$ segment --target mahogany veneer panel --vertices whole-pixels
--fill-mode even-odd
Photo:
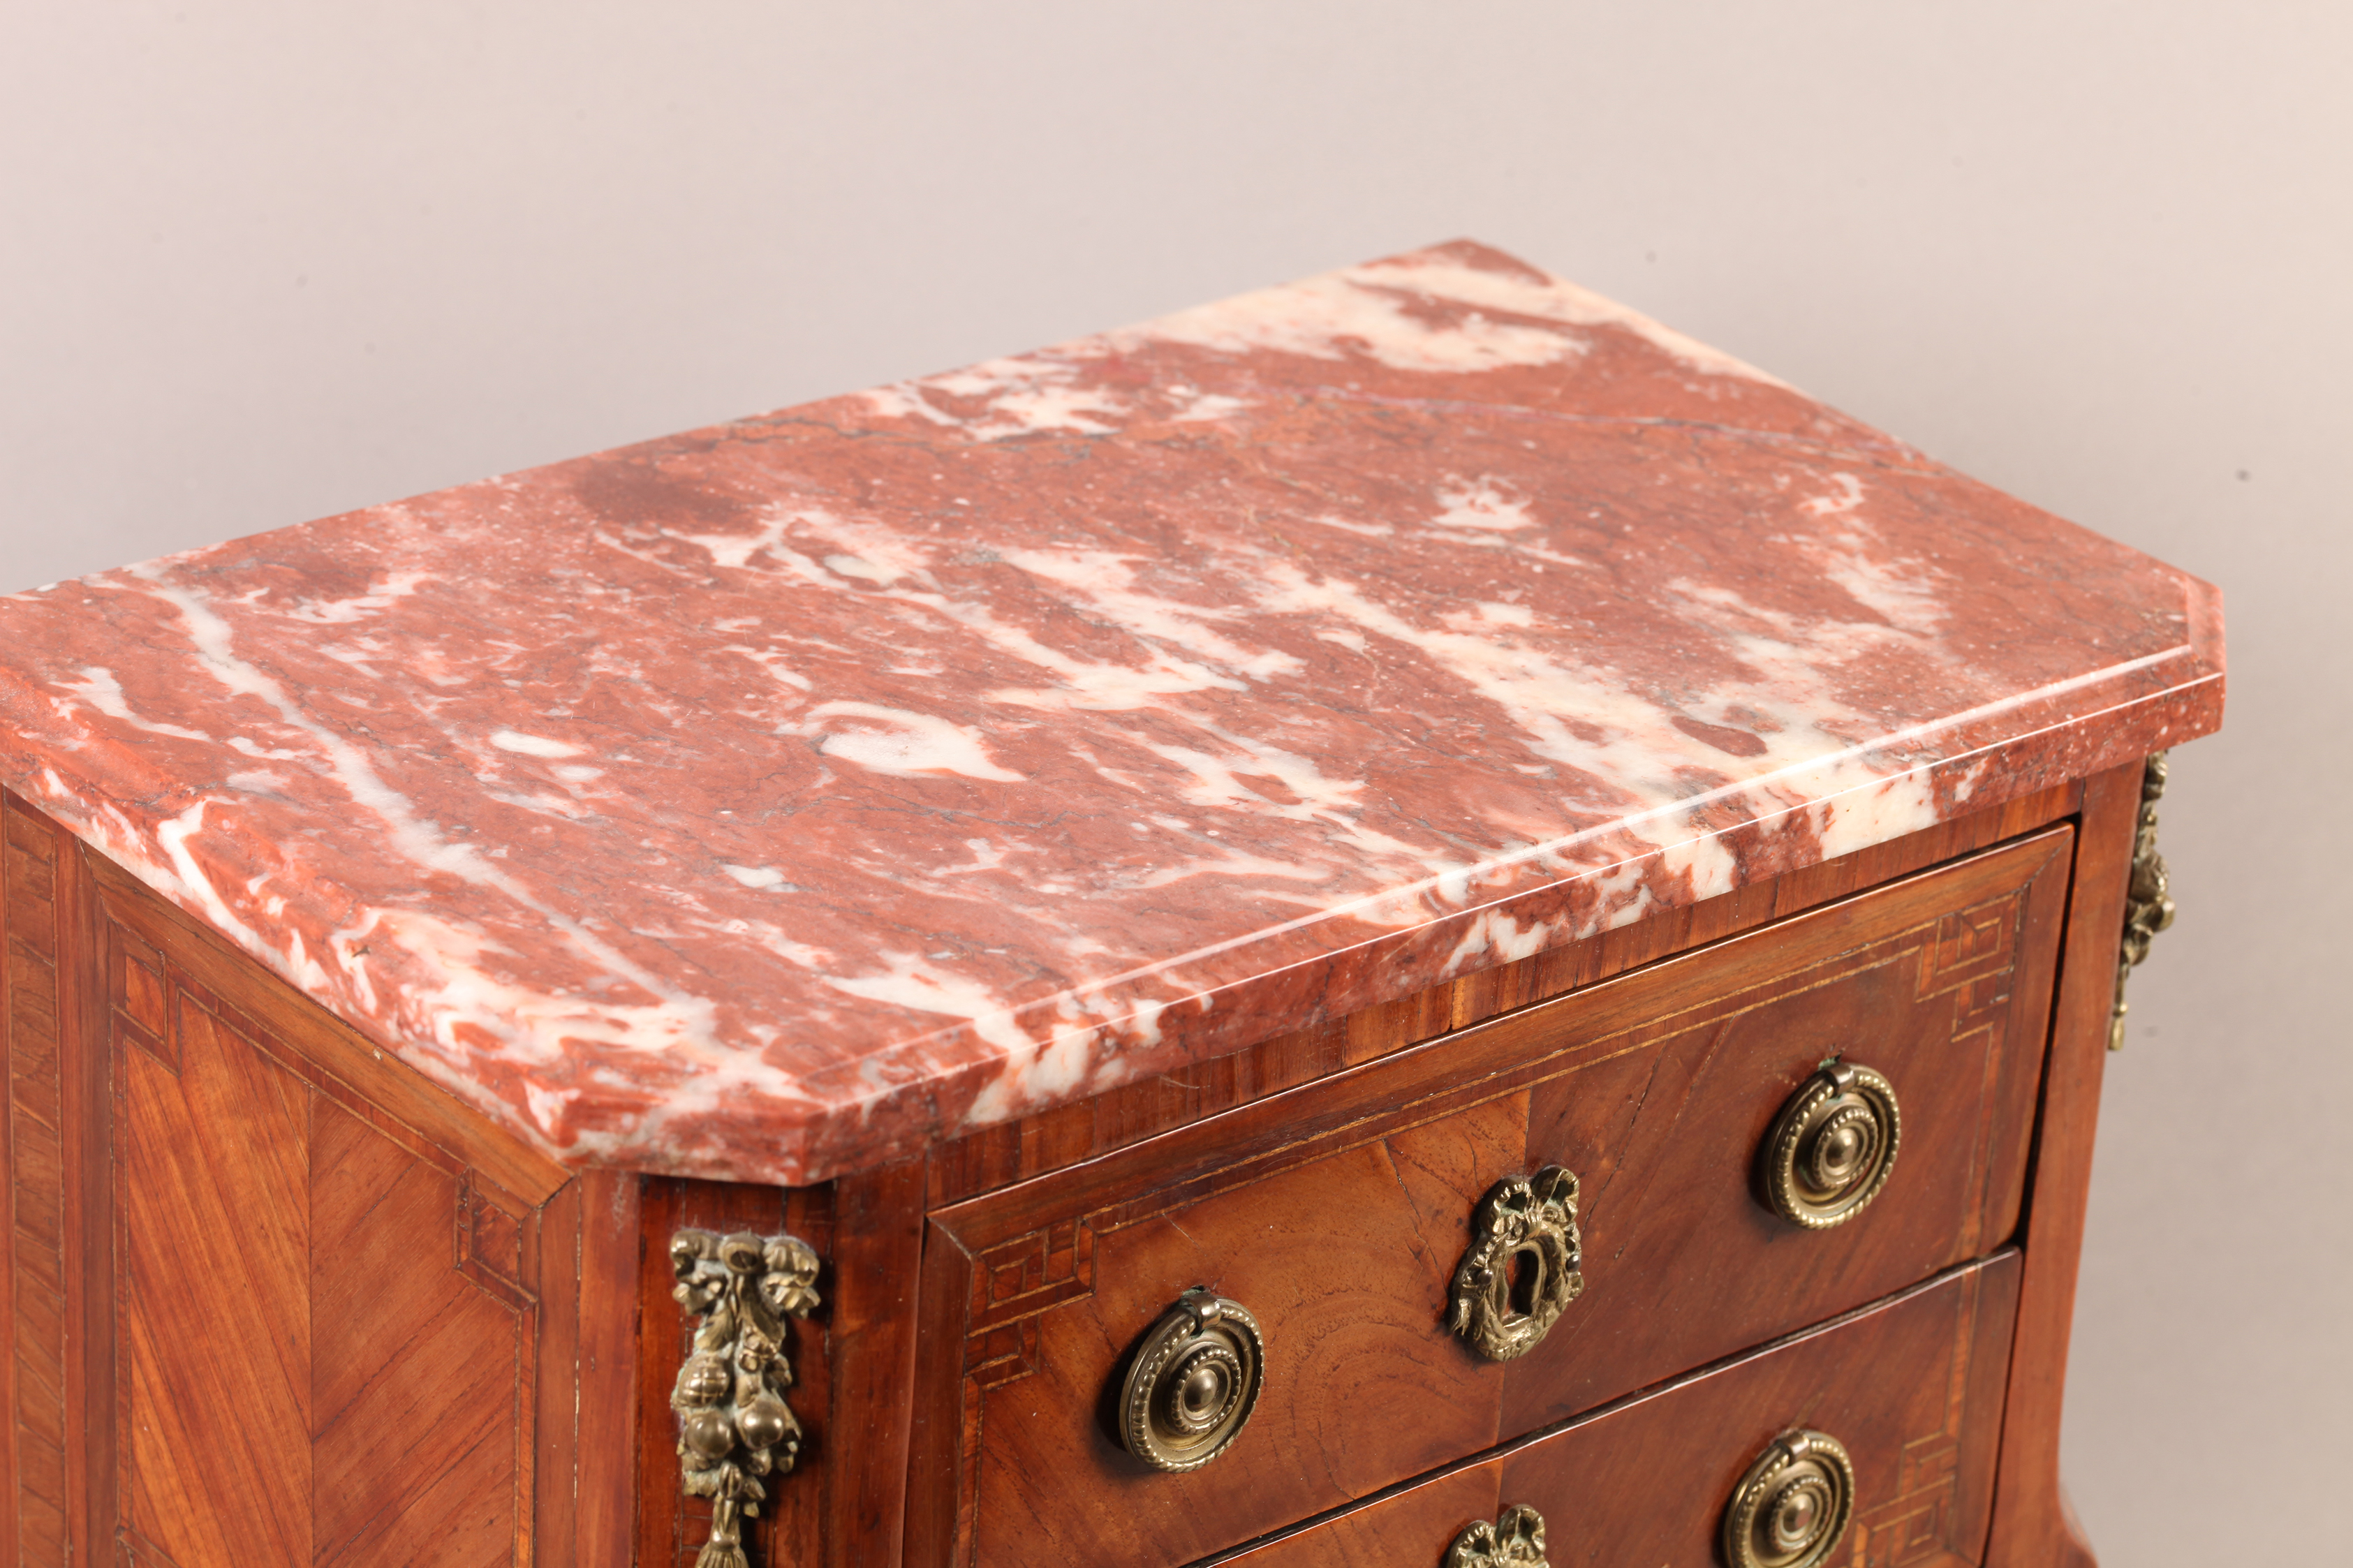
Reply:
[[[1512,1505],[1535,1506],[1546,1521],[1548,1562],[1603,1568],[1714,1568],[1722,1514],[1743,1472],[1778,1432],[1800,1426],[1828,1432],[1848,1449],[1857,1472],[1854,1521],[1824,1568],[1957,1568],[1982,1560],[2021,1259],[2008,1252],[1772,1348],[1737,1359],[1318,1525],[1217,1561],[1232,1568],[1362,1568],[1368,1563],[1438,1563],[1459,1529]]]
[[[5,1544],[22,1563],[62,1563],[69,1552],[67,1291],[66,1089],[60,1055],[62,992],[58,841],[42,820],[14,809],[0,796],[0,1042],[5,1048],[5,1116],[0,1119],[0,1150],[8,1177],[6,1225],[0,1228],[0,1305],[11,1331],[0,1367],[0,1394],[5,1394],[5,1485],[0,1485],[0,1521],[7,1525]]]
[[[2086,779],[2062,978],[2056,1001],[2040,1113],[2023,1279],[1996,1501],[1993,1555],[1999,1562],[2091,1568],[2093,1554],[2068,1504],[2059,1476],[2061,1411],[2079,1259],[2083,1242],[2100,1084],[2105,1067],[2117,949],[2141,805],[2142,769],[2124,766]]]
[[[630,1451],[610,1379],[582,1356],[613,1357],[610,1289],[583,1276],[584,1258],[610,1269],[618,1228],[635,1251],[634,1218],[609,1177],[580,1182],[473,1117],[11,797],[0,879],[5,915],[10,1239],[6,1263],[10,1562],[26,1565],[102,1560],[199,1568],[277,1564],[618,1563],[604,1503],[575,1509],[580,1488],[612,1489],[610,1453]]]
[[[121,1527],[133,1553],[179,1565],[267,1563],[471,1564],[530,1561],[536,1214],[455,1156],[302,1076],[184,973],[117,927],[117,961],[148,977],[132,996],[156,1000],[153,1015],[116,1014],[117,1362],[124,1395],[116,1447]]]
[[[519,1279],[525,1217],[470,1189],[467,1172],[394,1140],[279,1068],[248,1037],[168,981],[174,1065],[144,1048],[119,1059],[120,1309],[128,1389],[120,1436],[125,1528],[174,1563],[509,1563],[528,1500],[531,1299]],[[225,1442],[216,1424],[228,1413],[237,1440]]]
[[[2008,1240],[2018,1221],[2063,911],[2073,830],[2060,827],[1929,879],[1952,883],[1954,908],[1934,921],[1808,969],[1783,987],[1693,1006],[1625,1041],[1657,1036],[1654,1045],[1541,1083],[1533,1093],[1530,1158],[1567,1164],[1584,1176],[1587,1292],[1535,1352],[1510,1365],[1504,1428],[1514,1433],[1623,1393],[1644,1370],[1681,1366],[1879,1294]],[[1882,1070],[1895,1083],[1903,1109],[1903,1145],[1887,1189],[1856,1217],[1828,1232],[1806,1232],[1774,1216],[1754,1196],[1753,1163],[1788,1090],[1831,1054]],[[1857,939],[1873,935],[1871,907],[1894,889],[1843,907]]]
[[[2016,1225],[2072,834],[2064,826],[1074,1168],[934,1215],[923,1393],[932,1414],[918,1460],[913,1562],[1183,1562],[1354,1499],[1507,1436],[1880,1295],[2000,1243]],[[1177,1294],[1206,1284],[1251,1307],[1268,1336],[1267,1388],[1251,1425],[1227,1458],[1187,1476],[1151,1473],[1115,1447],[1102,1405],[1131,1345]],[[1447,1291],[1478,1197],[1500,1177],[1551,1162],[1584,1176],[1587,1292],[1541,1348],[1508,1365],[1478,1361],[1443,1332]],[[1754,1155],[1776,1110],[1821,1058],[1841,1052],[1890,1074],[1906,1099],[1905,1146],[1888,1190],[1857,1220],[1829,1233],[1804,1233],[1770,1217],[1749,1191]]]

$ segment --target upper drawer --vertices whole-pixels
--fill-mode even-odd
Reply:
[[[909,1562],[923,1564],[1177,1563],[1198,1559],[1893,1291],[1998,1245],[2013,1230],[2022,1182],[2073,831],[2063,826],[1388,1058],[1088,1163],[936,1212],[928,1238]],[[1190,1472],[1157,1470],[1124,1448],[1124,1374],[1182,1293],[1198,1286],[1246,1309],[1263,1358],[1257,1402],[1229,1448]],[[1450,1328],[1451,1296],[1492,1188],[1549,1166],[1577,1177],[1582,1289],[1538,1341],[1512,1360],[1487,1359]],[[1760,1154],[1791,1101],[1834,1057],[1892,1085],[1900,1135],[1891,1174],[1873,1200],[1832,1229],[1804,1228],[1769,1208]],[[1163,1379],[1136,1390],[1166,1432],[1212,1416],[1238,1372],[1247,1384],[1251,1337],[1229,1326],[1178,1341]],[[1865,1096],[1805,1152],[1836,1165],[1844,1125],[1865,1157],[1884,1110]],[[1529,1307],[1535,1258],[1503,1247],[1496,1291]]]

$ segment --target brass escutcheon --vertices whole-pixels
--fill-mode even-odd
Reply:
[[[1835,1551],[1851,1520],[1854,1500],[1854,1479],[1852,1462],[1841,1443],[1819,1431],[1796,1429],[1783,1433],[1756,1459],[1736,1488],[1724,1518],[1722,1545],[1728,1568],[1815,1568]]]
[[[1156,1323],[1139,1348],[1124,1381],[1121,1402],[1121,1436],[1129,1451],[1157,1468],[1176,1473],[1197,1469],[1222,1453],[1235,1440],[1252,1412],[1263,1384],[1263,1342],[1256,1321],[1245,1308],[1200,1288],[1189,1291]]]
[[[1549,1568],[1546,1556],[1545,1522],[1535,1508],[1516,1504],[1505,1510],[1496,1521],[1476,1521],[1458,1533],[1447,1555],[1442,1568]]]
[[[1874,1069],[1834,1061],[1817,1072],[1783,1107],[1763,1145],[1760,1158],[1762,1188],[1771,1208],[1784,1218],[1809,1229],[1826,1229],[1846,1222],[1873,1201],[1887,1182],[1898,1153],[1901,1128],[1897,1097],[1891,1082]]]
[[[1483,1195],[1472,1217],[1472,1242],[1454,1275],[1451,1296],[1450,1327],[1482,1356],[1498,1361],[1516,1358],[1535,1347],[1583,1289],[1580,1235],[1577,1225],[1578,1182],[1573,1172],[1549,1165],[1532,1176],[1510,1176]]]

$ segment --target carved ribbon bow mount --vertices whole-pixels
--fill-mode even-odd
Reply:
[[[1496,1521],[1475,1521],[1462,1531],[1452,1542],[1445,1560],[1444,1568],[1547,1568],[1545,1521],[1535,1508],[1516,1504],[1505,1510]]]

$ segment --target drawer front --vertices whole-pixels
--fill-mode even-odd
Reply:
[[[1293,1533],[1218,1560],[1230,1568],[1363,1568],[1372,1563],[1440,1564],[1464,1529],[1525,1507],[1543,1520],[1545,1557],[1555,1567],[1714,1568],[1725,1562],[1724,1522],[1751,1470],[1784,1433],[1814,1432],[1834,1439],[1847,1465],[1819,1461],[1831,1494],[1851,1488],[1842,1506],[1816,1511],[1819,1568],[1933,1568],[1978,1563],[1985,1541],[2021,1260],[2008,1251],[1798,1339],[1706,1371],[1515,1447]],[[1792,1478],[1785,1470],[1755,1489],[1763,1514]]]
[[[938,1212],[926,1249],[921,1448],[910,1512],[910,1562],[931,1563],[1176,1563],[1195,1561],[1892,1292],[2000,1245],[2015,1228],[2072,830],[2062,827],[1392,1057],[1091,1163]],[[1124,1374],[1182,1294],[1197,1287],[1246,1309],[1263,1372],[1254,1406],[1229,1447],[1195,1470],[1159,1470],[1127,1451]],[[1486,1194],[1504,1179],[1547,1167],[1575,1173],[1583,1289],[1540,1339],[1509,1360],[1489,1359],[1451,1328],[1453,1290]],[[1758,1157],[1784,1108],[1832,1057],[1883,1074],[1901,1109],[1894,1171],[1873,1201],[1831,1229],[1806,1229],[1768,1208]]]

